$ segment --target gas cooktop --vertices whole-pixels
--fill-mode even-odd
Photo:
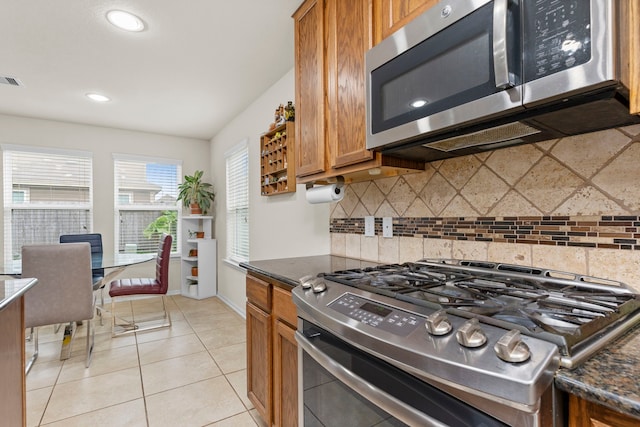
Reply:
[[[578,275],[571,273],[508,264],[463,260],[425,259],[415,262],[323,273],[317,277],[422,306],[444,310],[448,313],[469,318],[478,318],[481,322],[509,329],[516,329],[527,335],[535,336],[557,344],[564,355],[571,355],[576,348],[593,336],[615,327],[626,320],[630,314],[640,309],[640,298],[623,283],[599,278]]]
[[[561,419],[562,398],[554,390],[554,375],[560,367],[572,369],[640,322],[640,297],[623,283],[565,272],[507,264],[467,260],[425,259],[420,261],[330,272],[302,278],[292,293],[299,320],[298,342],[306,351],[321,352],[320,347],[314,348],[314,337],[329,334],[370,357],[380,359],[413,376],[511,425],[546,426],[545,413]]]

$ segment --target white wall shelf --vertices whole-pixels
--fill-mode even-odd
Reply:
[[[181,271],[181,295],[199,300],[217,295],[217,240],[212,238],[213,216],[183,216],[182,220]],[[204,238],[191,238],[189,232],[204,231]],[[197,276],[192,275],[192,267],[199,267]],[[191,250],[197,250],[197,256],[190,255]]]

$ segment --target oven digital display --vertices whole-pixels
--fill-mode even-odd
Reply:
[[[418,316],[391,306],[386,306],[350,293],[346,293],[327,305],[329,307],[357,321],[376,328],[402,336],[406,336],[420,326],[424,324],[424,320]]]
[[[374,304],[370,303],[367,302],[360,306],[360,309],[364,310],[382,317],[385,317],[392,313],[392,310],[379,305]]]

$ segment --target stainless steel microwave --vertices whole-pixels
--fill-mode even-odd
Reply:
[[[474,153],[506,146],[566,136],[640,122],[639,117],[629,114],[627,89],[622,78],[625,52],[620,49],[619,18],[625,11],[627,0],[443,0],[367,52],[366,56],[367,92],[367,148],[382,151],[390,155],[427,161]]]

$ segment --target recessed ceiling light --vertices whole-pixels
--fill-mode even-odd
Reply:
[[[138,17],[128,12],[123,11],[119,10],[112,10],[107,13],[106,17],[110,23],[117,27],[127,31],[138,32],[144,30],[145,26],[142,20]]]
[[[110,101],[110,98],[106,96],[100,94],[94,93],[87,93],[86,96],[90,99],[97,102],[106,102]]]

